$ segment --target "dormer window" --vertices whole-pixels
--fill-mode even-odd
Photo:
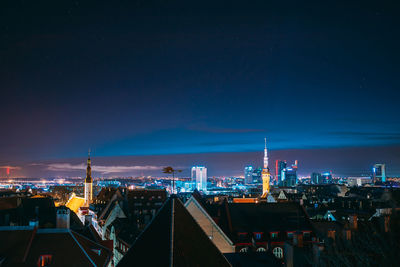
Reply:
[[[37,265],[39,267],[45,267],[50,266],[52,259],[52,255],[50,255],[46,254],[48,255],[43,255],[39,256],[38,262]]]
[[[255,231],[254,236],[256,240],[260,240],[262,237],[262,232],[256,232]]]
[[[294,234],[294,232],[287,232],[287,237],[290,239],[292,239]]]
[[[277,239],[278,237],[278,232],[271,232],[271,239]]]

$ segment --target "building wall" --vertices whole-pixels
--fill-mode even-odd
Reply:
[[[212,218],[207,214],[197,201],[192,198],[191,197],[185,205],[187,209],[192,216],[200,226],[206,234],[210,238],[220,251],[222,253],[231,253],[236,252],[232,242],[229,239],[222,231],[214,222]]]

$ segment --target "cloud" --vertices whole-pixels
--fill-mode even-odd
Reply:
[[[6,169],[15,170],[19,170],[22,168],[18,166],[0,166],[0,169]]]
[[[114,173],[121,173],[133,171],[155,170],[159,170],[163,167],[157,166],[152,166],[148,165],[144,166],[111,166],[93,165],[92,168],[93,171],[98,172],[105,174]],[[83,170],[87,169],[85,164],[81,164],[59,163],[53,163],[51,164],[47,164],[47,170],[54,171],[68,171]]]
[[[246,133],[259,132],[263,132],[266,130],[265,129],[245,128],[229,128],[209,127],[205,127],[191,126],[187,129],[194,131],[206,132],[211,133]]]
[[[375,132],[358,132],[344,131],[341,131],[337,132],[329,132],[330,135],[338,136],[343,137],[352,137],[361,138],[369,140],[391,141],[400,141],[400,135],[399,133],[395,133]]]

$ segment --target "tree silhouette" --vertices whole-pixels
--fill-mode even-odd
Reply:
[[[175,191],[175,173],[177,172],[179,173],[183,171],[181,170],[176,170],[172,168],[174,167],[169,166],[168,167],[164,167],[163,169],[163,173],[170,174],[172,174],[173,178],[173,185],[172,192],[174,195]]]

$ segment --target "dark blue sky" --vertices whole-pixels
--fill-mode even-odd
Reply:
[[[223,152],[235,153],[261,151],[265,135],[272,150],[313,150],[317,160],[321,155],[320,149],[363,148],[394,149],[400,145],[399,76],[400,65],[399,6],[395,1],[283,1],[200,1],[193,3],[186,1],[48,1],[36,2],[3,0],[0,7],[0,75],[1,98],[0,165],[19,166],[25,162],[56,161],[80,157],[91,147],[96,156],[165,155]],[[367,165],[379,159],[363,155]],[[346,168],[343,164],[331,168]]]

